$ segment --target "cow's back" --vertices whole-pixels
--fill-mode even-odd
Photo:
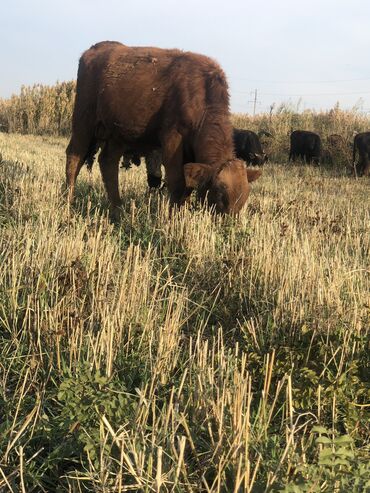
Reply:
[[[358,147],[359,150],[366,150],[366,152],[370,152],[370,132],[364,132],[357,134],[354,139],[354,145]]]
[[[292,132],[290,137],[291,145],[294,149],[307,150],[317,150],[321,145],[321,140],[318,134],[314,133],[315,132],[301,130],[297,130]]]
[[[207,89],[212,83],[212,77],[217,77],[218,72],[223,73],[217,64],[205,56],[180,51],[148,47],[128,47],[116,42],[102,42],[92,47],[82,55],[79,66],[77,92],[81,94],[96,111],[96,123],[101,122],[109,132],[121,135],[128,141],[134,141],[159,132],[164,125],[173,126],[175,121],[181,125],[188,128],[196,126],[200,121],[207,106]]]

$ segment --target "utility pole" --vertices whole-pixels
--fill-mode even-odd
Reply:
[[[251,92],[251,95],[255,94],[254,95],[254,99],[247,102],[249,103],[253,103],[253,116],[255,116],[256,110],[256,106],[258,101],[257,100],[257,90],[256,88],[254,92]]]

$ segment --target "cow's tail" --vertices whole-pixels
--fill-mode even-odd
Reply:
[[[75,99],[72,120],[72,134],[70,146],[70,152],[79,155],[82,162],[87,164],[87,168],[91,170],[98,147],[98,137],[96,125],[97,88],[93,69],[86,61],[86,53],[80,58],[78,70]]]

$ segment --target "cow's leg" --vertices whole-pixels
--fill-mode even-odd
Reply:
[[[355,166],[355,170],[356,176],[368,176],[370,172],[370,162],[369,160],[370,154],[363,150],[359,150],[359,158]]]
[[[145,158],[147,174],[147,180],[149,188],[160,188],[162,181],[161,162],[162,164],[162,154],[160,150],[154,150],[145,154]]]
[[[119,191],[119,162],[124,150],[121,146],[112,140],[109,140],[106,144],[99,157],[99,163],[103,181],[105,186],[108,198],[110,203],[112,215],[116,220],[119,216],[119,209],[121,202]]]
[[[76,180],[83,164],[88,150],[88,145],[84,146],[76,145],[72,137],[66,151],[66,184],[68,195],[68,199],[71,204],[74,198],[75,186]]]
[[[177,131],[173,130],[163,136],[161,140],[163,155],[163,163],[165,167],[166,175],[166,181],[170,196],[170,201],[171,205],[182,205],[186,198],[186,188],[183,164],[183,145],[182,136]]]
[[[363,164],[363,176],[370,176],[370,153],[368,153]]]
[[[72,136],[66,151],[66,184],[69,202],[72,203],[73,201],[75,189],[75,184],[79,173],[85,161],[92,163],[97,147],[97,141],[95,135],[95,128],[92,124],[93,119],[91,115],[85,115],[85,118],[73,122],[72,129]]]
[[[353,170],[355,177],[361,176],[360,175],[360,171],[361,169],[363,156],[361,151],[362,150],[358,149],[358,158],[356,162],[355,156],[355,152],[354,155],[353,166]]]

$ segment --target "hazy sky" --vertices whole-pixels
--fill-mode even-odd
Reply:
[[[252,93],[257,88],[257,111],[267,111],[272,103],[290,102],[295,105],[301,99],[300,108],[331,108],[338,100],[342,108],[349,108],[360,102],[363,110],[370,112],[370,1],[364,0],[252,0],[0,0],[0,97],[6,97],[19,91],[21,85],[39,82],[50,84],[75,78],[79,56],[88,47],[101,40],[117,40],[129,45],[147,45],[196,51],[215,58],[223,67],[228,77],[233,111],[253,112]]]

